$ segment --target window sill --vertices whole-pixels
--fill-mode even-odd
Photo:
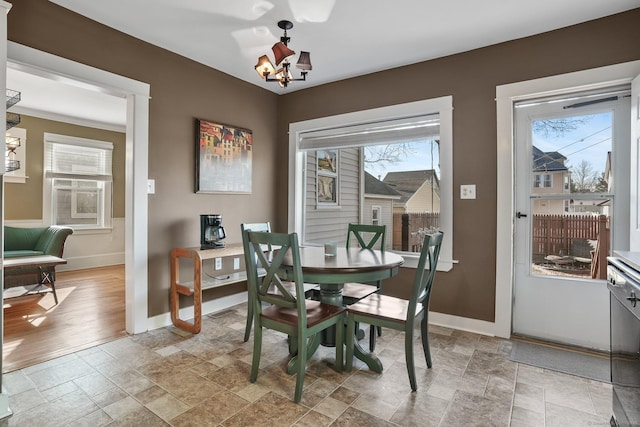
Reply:
[[[404,258],[404,263],[400,268],[411,268],[416,269],[420,258],[418,253],[407,252],[397,251],[391,251],[396,253]],[[453,269],[453,265],[459,262],[456,260],[448,260],[438,259],[437,271],[443,271],[447,272]]]

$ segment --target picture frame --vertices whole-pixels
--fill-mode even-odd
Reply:
[[[202,119],[196,119],[196,154],[195,193],[202,193],[252,194],[252,166],[253,134],[251,130]]]

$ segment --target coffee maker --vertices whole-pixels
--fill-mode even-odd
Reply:
[[[200,218],[201,238],[200,242],[202,250],[207,249],[223,248],[225,245],[220,241],[226,237],[226,235],[222,223],[222,214],[201,214]]]

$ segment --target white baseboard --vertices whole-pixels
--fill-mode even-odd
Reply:
[[[247,301],[247,291],[204,302],[202,306],[202,316],[222,311]],[[150,318],[147,320],[148,330],[158,329],[164,327],[172,325],[170,313],[167,312]],[[180,311],[180,319],[193,319],[193,306],[181,308]]]
[[[434,312],[429,312],[429,323],[434,325],[490,336],[494,336],[495,323],[491,322]],[[247,291],[236,294],[205,302],[202,308],[202,315],[204,316],[225,310],[239,304],[247,301]],[[170,313],[164,313],[148,319],[148,330],[157,329],[172,325]],[[180,319],[189,319],[193,318],[193,306],[180,308]]]
[[[78,257],[65,258],[68,263],[56,267],[56,271],[68,271],[93,268],[100,267],[125,264],[125,256],[124,252],[118,253],[102,254]]]
[[[474,319],[457,316],[435,312],[429,311],[429,323],[435,325],[460,330],[488,336],[495,336],[494,332],[495,330],[495,323]]]

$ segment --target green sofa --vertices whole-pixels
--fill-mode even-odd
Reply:
[[[64,248],[64,244],[68,236],[73,233],[73,229],[69,227],[59,226],[54,226],[35,228],[21,228],[4,226],[4,258],[7,259],[43,255],[50,255],[62,258]],[[26,269],[20,270],[4,271],[4,288],[29,285],[39,283],[41,273],[39,269]]]

